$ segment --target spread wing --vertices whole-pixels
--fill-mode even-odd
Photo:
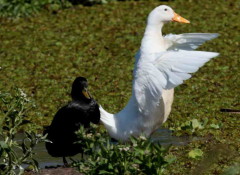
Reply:
[[[164,37],[165,42],[166,46],[165,45],[167,51],[175,50],[173,51],[182,50],[186,50],[190,51],[196,49],[205,42],[209,40],[213,39],[219,36],[219,34],[215,33],[187,33],[183,34],[169,34],[165,36]],[[136,71],[136,66],[141,56],[141,54],[140,50],[136,53],[135,58],[134,75]]]
[[[184,34],[177,34],[179,35],[174,34],[170,34],[165,36],[164,38],[167,44],[168,44],[167,49],[168,50],[193,50],[197,48],[205,42],[209,40],[213,39],[219,36],[219,34],[215,33],[186,33]]]
[[[188,79],[192,76],[190,74],[195,72],[208,61],[212,58],[217,56],[219,54],[212,52],[194,51],[190,51],[178,50],[176,51],[167,51],[156,54],[141,55],[141,58],[136,65],[135,78],[133,82],[133,93],[135,96],[140,112],[145,115],[149,115],[155,108],[158,104],[161,97],[162,91],[164,89],[170,89],[175,87],[183,83],[183,81]]]

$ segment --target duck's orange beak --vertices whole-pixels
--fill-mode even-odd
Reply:
[[[90,94],[86,88],[85,87],[82,91],[82,93],[87,99],[91,99],[91,95]]]
[[[183,23],[189,23],[191,22],[186,19],[182,17],[176,13],[174,11],[174,18],[173,16],[172,21]]]

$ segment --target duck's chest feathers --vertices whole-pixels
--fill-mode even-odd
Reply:
[[[148,114],[148,116],[143,116],[142,119],[143,119],[140,123],[139,128],[141,128],[141,130],[149,130],[154,131],[160,127],[160,125],[164,123],[167,119],[171,111],[171,107],[173,102],[174,94],[174,89],[169,89],[171,90],[163,90],[162,95],[163,96],[159,99],[159,103],[157,104],[156,105],[155,110]]]

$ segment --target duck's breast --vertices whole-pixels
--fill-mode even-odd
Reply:
[[[170,89],[168,90],[163,90],[162,95],[162,99],[164,100],[161,100],[162,104],[160,105],[163,105],[164,111],[162,123],[164,123],[167,119],[171,111],[171,109],[174,97],[174,89]]]
[[[144,124],[142,127],[149,131],[151,135],[155,130],[159,129],[159,128],[167,119],[171,111],[171,107],[173,102],[174,94],[174,89],[169,89],[171,90],[163,90],[162,95],[162,96],[159,100],[159,104],[158,104],[153,112],[148,116],[147,115],[147,120],[145,120]]]

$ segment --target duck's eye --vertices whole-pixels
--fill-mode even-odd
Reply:
[[[169,9],[165,8],[164,11],[167,11]]]

